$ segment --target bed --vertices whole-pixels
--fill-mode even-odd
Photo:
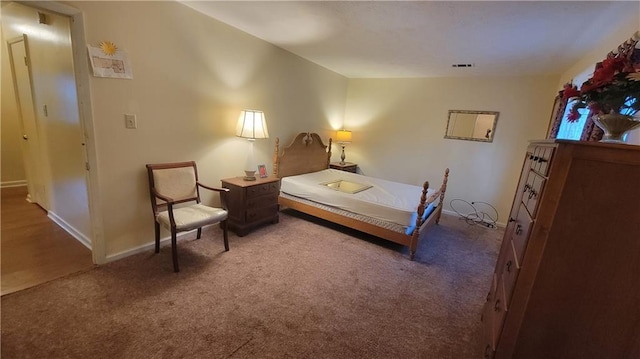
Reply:
[[[440,221],[449,173],[449,168],[445,170],[442,182],[438,188],[429,188],[429,182],[425,181],[422,187],[409,185],[337,170],[329,168],[331,153],[331,138],[328,145],[324,145],[319,135],[315,133],[299,133],[291,144],[280,153],[280,140],[276,137],[273,165],[274,176],[281,178],[281,188],[278,202],[282,208],[288,208],[409,247],[409,258],[413,261],[419,240],[424,240],[428,227]]]

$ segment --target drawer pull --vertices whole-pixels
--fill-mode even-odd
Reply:
[[[517,220],[515,219],[511,217],[510,217],[508,221],[509,222],[514,222]]]
[[[494,310],[497,312],[501,311],[500,301],[499,299],[497,300],[496,301],[494,306]]]
[[[492,350],[491,345],[487,344],[485,348],[484,357],[484,358],[488,359],[491,358]]]
[[[537,196],[537,192],[536,191],[532,189],[532,191],[531,189],[528,197],[530,198],[528,199],[531,199]]]
[[[511,268],[513,264],[513,261],[511,260],[509,260],[506,265],[507,272],[511,273],[509,272],[511,272]]]
[[[522,227],[519,223],[516,227],[515,231],[516,235],[520,235],[522,232]]]

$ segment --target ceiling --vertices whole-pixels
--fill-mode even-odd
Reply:
[[[559,74],[565,71],[598,43],[606,39],[615,28],[610,25],[633,16],[640,19],[640,2],[632,1],[185,1],[181,2],[207,15],[350,78],[372,78]],[[474,67],[453,67],[452,64],[472,64]]]

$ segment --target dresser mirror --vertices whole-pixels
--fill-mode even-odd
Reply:
[[[494,111],[478,111],[456,110],[450,110],[449,112],[446,132],[444,137],[450,139],[470,140],[484,142],[492,142],[494,135],[499,113]]]

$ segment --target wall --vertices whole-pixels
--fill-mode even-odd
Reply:
[[[47,15],[47,24],[39,24],[37,10],[17,3],[11,3],[2,7],[3,29],[3,42],[26,34],[28,39],[33,97],[40,144],[41,176],[44,184],[43,197],[39,202],[47,211],[50,216],[88,244],[90,235],[90,221],[85,173],[83,138],[79,116],[70,33],[69,18],[44,11]],[[5,110],[9,121],[13,121],[17,114],[14,90],[4,88],[5,82],[11,83],[11,75],[5,78],[7,64],[3,60],[3,106],[5,97],[14,99],[3,110],[3,124],[5,119]],[[45,104],[48,110],[46,114],[43,110]],[[3,48],[3,57],[8,54]]]
[[[556,90],[557,76],[543,77],[430,78],[414,79],[352,79],[349,83],[345,121],[345,128],[353,131],[353,142],[346,148],[347,160],[358,163],[362,172],[368,175],[421,186],[426,179],[435,185],[440,183],[445,168],[449,167],[451,171],[445,209],[452,210],[448,203],[453,199],[488,202],[497,208],[500,222],[506,223],[529,139],[544,139]],[[493,143],[444,139],[447,122],[448,111],[454,110],[500,111]],[[334,150],[334,161],[339,157],[339,151]]]
[[[149,201],[145,164],[150,163],[191,160],[197,161],[202,181],[218,187],[222,178],[242,175],[249,144],[234,134],[237,117],[243,108],[264,110],[271,138],[255,142],[256,163],[266,163],[270,172],[275,136],[287,144],[299,131],[316,131],[327,137],[331,134],[331,124],[341,121],[344,113],[347,83],[345,78],[254,37],[205,16],[177,2],[71,2],[67,4],[82,10],[84,18],[86,42],[95,45],[104,40],[111,41],[128,54],[133,70],[133,80],[90,77],[93,123],[97,157],[97,168],[100,186],[98,190],[103,218],[106,258],[113,259],[153,242],[153,219]],[[137,115],[138,128],[133,130],[124,127],[124,113]],[[207,194],[205,203],[217,204],[217,198]]]

